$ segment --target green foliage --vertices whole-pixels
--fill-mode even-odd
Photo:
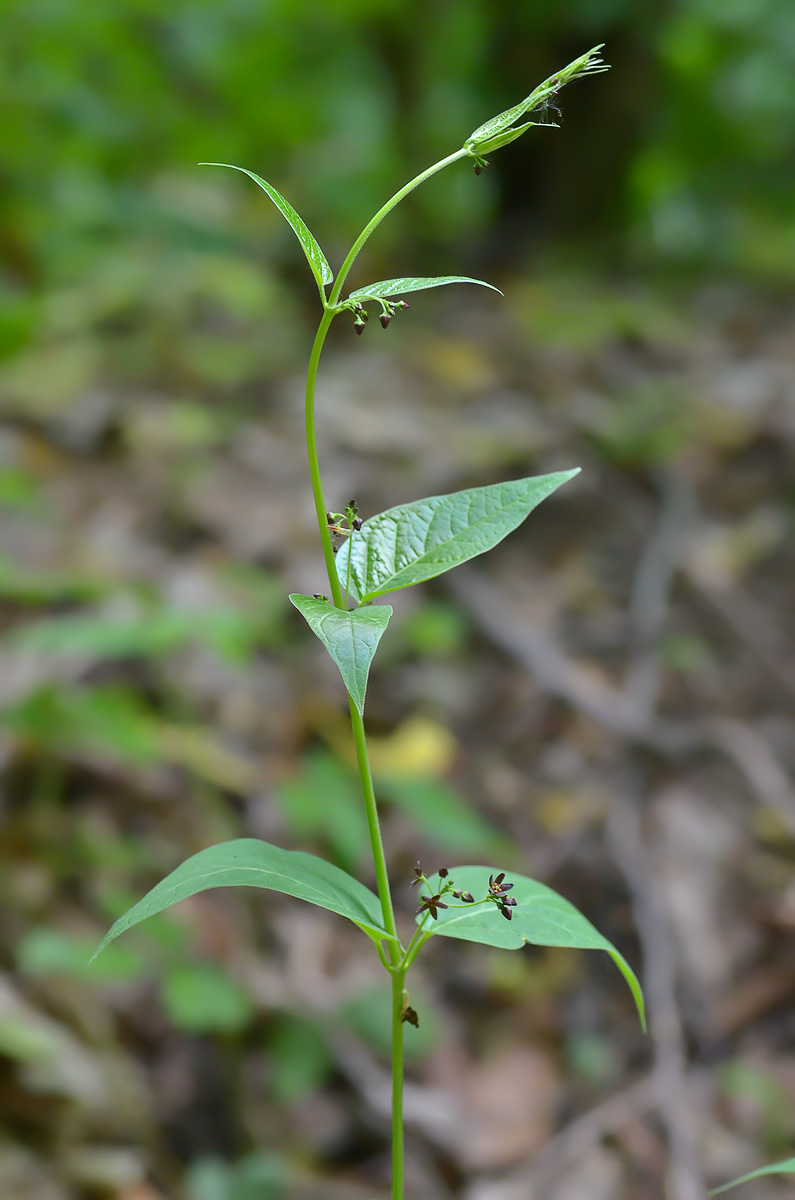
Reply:
[[[218,1158],[208,1157],[197,1160],[191,1164],[186,1177],[186,1194],[189,1200],[283,1200],[290,1175],[289,1167],[278,1154],[257,1151],[231,1164]]]
[[[742,1184],[755,1180],[764,1176],[782,1174],[795,1174],[795,1157],[759,1168],[711,1191],[709,1195],[717,1195]]]
[[[356,537],[347,541],[337,555],[337,569],[340,579],[347,579],[350,558],[350,592],[363,604],[385,593],[428,580],[491,549],[518,526],[541,501],[579,472],[574,470],[470,489],[446,495],[432,497],[395,507],[365,521]]]
[[[505,853],[510,851],[508,841],[491,824],[465,803],[455,789],[441,779],[413,775],[377,774],[379,793],[387,800],[404,811],[431,845],[460,853],[475,852]]]
[[[313,632],[324,645],[338,667],[347,690],[359,712],[363,714],[369,670],[380,640],[386,628],[393,611],[390,605],[370,606],[348,611],[335,608],[328,600],[314,598],[298,594],[291,594],[289,599],[306,620]]]
[[[323,286],[333,281],[333,273],[321,248],[301,217],[273,186],[248,169],[228,164],[207,162],[199,165],[212,166],[221,166],[244,173],[266,192],[292,228],[302,247],[310,267],[323,297]]]
[[[493,903],[458,906],[439,911],[435,921],[418,914],[417,923],[424,921],[426,933],[459,938],[507,949],[518,949],[526,944],[583,949],[605,950],[617,965],[632,992],[642,1023],[645,1029],[645,1011],[642,991],[636,976],[622,955],[573,905],[547,886],[525,876],[510,872],[510,879],[513,889],[510,894],[516,903],[511,920],[506,920]],[[452,873],[458,889],[471,893],[477,900],[486,895],[493,868],[478,866],[457,866]],[[441,890],[443,882],[438,876],[430,879],[428,885],[433,895]]]
[[[279,1104],[288,1105],[299,1102],[322,1086],[332,1069],[333,1061],[325,1039],[315,1023],[300,1016],[285,1014],[277,1019],[268,1044],[269,1086]]]
[[[253,1004],[247,992],[224,971],[212,965],[179,964],[167,971],[161,985],[161,999],[167,1015],[178,1028],[187,1033],[196,1035],[240,1032],[249,1024],[253,1014]]]
[[[358,780],[351,769],[327,752],[317,751],[305,756],[298,771],[291,776],[278,782],[274,789],[274,797],[281,808],[290,831],[299,842],[320,838],[329,848],[335,860],[347,870],[354,871],[359,867],[367,844],[367,826],[358,790]]]
[[[21,939],[17,948],[17,959],[20,970],[26,975],[35,976],[61,975],[86,981],[105,981],[112,982],[140,978],[146,970],[145,960],[133,949],[125,945],[113,945],[96,965],[88,963],[96,944],[90,936],[77,936],[51,926],[39,926],[31,929]]]
[[[248,886],[270,889],[300,898],[348,918],[375,940],[389,938],[382,924],[379,904],[373,893],[357,880],[324,860],[302,852],[288,851],[256,839],[244,838],[209,847],[186,860],[113,924],[93,955],[98,956],[108,943],[130,928],[185,898],[215,887]]]

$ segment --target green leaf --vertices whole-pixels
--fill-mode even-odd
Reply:
[[[711,1190],[709,1195],[716,1195],[747,1182],[754,1180],[763,1176],[775,1174],[795,1174],[795,1157],[759,1168],[732,1181],[718,1188]]]
[[[172,1022],[185,1033],[199,1035],[215,1033],[238,1033],[251,1023],[254,1013],[254,1006],[248,993],[224,971],[213,965],[180,965],[171,968],[164,977],[161,987],[161,999],[165,1010]]]
[[[387,626],[393,610],[387,605],[346,610],[338,609],[328,601],[291,593],[289,600],[304,617],[312,630],[326,648],[339,669],[346,687],[360,714],[363,713],[369,670],[379,642]]]
[[[244,838],[209,847],[186,860],[115,922],[94,953],[94,958],[114,939],[132,927],[183,899],[214,887],[251,886],[270,889],[302,899],[348,918],[377,941],[389,936],[383,927],[380,905],[377,898],[368,888],[339,868],[313,855],[284,849],[256,839]]]
[[[599,53],[604,44],[600,44],[576,59],[554,75],[548,78],[520,103],[490,119],[480,126],[466,139],[465,147],[481,152],[485,149],[484,144],[491,142],[494,149],[493,140],[526,114],[544,106],[555,97],[561,88],[580,76],[598,73],[610,68],[603,62]]]
[[[470,277],[456,276],[445,276],[441,277],[411,277],[391,279],[374,283],[351,292],[347,299],[357,301],[376,300],[457,283],[471,283],[488,288],[502,295],[501,290],[488,283]]]
[[[317,241],[300,216],[272,185],[248,169],[230,164],[214,163],[200,163],[199,165],[219,166],[238,171],[245,174],[266,192],[290,225],[301,244],[309,264],[320,288],[333,281],[333,273],[327,260]]]
[[[505,920],[494,903],[468,905],[438,911],[438,920],[426,919],[425,932],[457,938],[508,949],[517,949],[526,944],[583,949],[599,949],[607,952],[619,968],[631,991],[645,1031],[645,1005],[639,981],[621,954],[571,903],[542,883],[510,871],[505,882],[515,885],[509,894],[517,901],[510,921]],[[450,870],[456,889],[470,892],[477,902],[487,894],[489,879],[495,869],[481,866],[461,866]],[[431,895],[441,890],[442,882],[437,876],[430,879]],[[459,902],[446,896],[444,900],[454,906]]]
[[[428,498],[392,508],[364,522],[359,533],[341,547],[337,557],[337,567],[340,578],[348,578],[348,560],[350,556],[350,595],[364,603],[380,595],[430,579],[492,548],[519,525],[542,500],[578,473],[578,469],[501,483]]]

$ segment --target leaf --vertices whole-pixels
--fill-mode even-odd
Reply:
[[[349,539],[341,548],[336,559],[339,578],[348,578],[348,559],[350,555],[350,594],[364,603],[380,595],[430,579],[492,548],[517,527],[542,500],[578,473],[578,469],[490,485],[426,499],[395,507],[365,521],[355,539]]]
[[[789,1159],[762,1167],[735,1179],[728,1183],[710,1191],[708,1195],[716,1195],[732,1188],[766,1175],[779,1174],[795,1174],[795,1157]]]
[[[275,188],[250,170],[232,164],[214,163],[202,163],[198,165],[218,166],[239,171],[247,175],[266,192],[290,225],[301,244],[309,264],[320,288],[333,281],[333,273],[321,248],[301,217],[289,203]]]
[[[425,932],[452,937],[508,949],[517,949],[526,944],[583,949],[599,949],[607,952],[620,970],[633,995],[644,1030],[646,1026],[644,999],[638,979],[621,954],[571,903],[542,883],[510,871],[505,881],[514,885],[509,895],[517,900],[510,922],[505,919],[494,904],[468,905],[438,911],[438,920],[426,921]],[[476,901],[487,895],[489,878],[495,869],[481,866],[454,867],[450,874],[457,889],[470,892]],[[437,876],[430,879],[431,894],[438,892],[442,885]],[[449,903],[458,904],[454,898]]]
[[[376,300],[447,285],[455,283],[470,283],[486,287],[502,295],[499,289],[488,283],[474,278],[459,276],[444,276],[442,277],[410,277],[385,280],[361,288],[351,292],[347,299],[357,301]]]
[[[339,669],[346,687],[360,714],[363,715],[366,689],[370,667],[378,645],[392,614],[391,606],[386,605],[345,610],[336,608],[329,601],[292,593],[288,598],[304,617],[314,633],[323,643]]]
[[[270,889],[302,899],[348,918],[376,941],[388,937],[382,923],[381,909],[377,898],[368,888],[339,868],[313,855],[284,849],[256,839],[244,838],[208,847],[183,862],[115,922],[94,953],[93,959],[112,941],[127,930],[185,898],[215,887],[250,886]]]

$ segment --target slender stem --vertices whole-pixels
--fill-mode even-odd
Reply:
[[[315,427],[315,390],[319,361],[328,330],[335,315],[326,308],[320,322],[310,355],[307,373],[305,401],[305,422],[307,451],[311,484],[322,546],[333,602],[338,609],[344,607],[341,589],[337,574],[333,548],[326,518],[326,507],[320,472]]]
[[[413,959],[416,945],[422,935],[424,926],[430,912],[426,910],[419,925],[418,925],[401,961],[400,968],[405,970]]]
[[[392,1200],[404,1200],[404,1136],[403,1103],[404,1053],[402,1013],[403,1009],[405,970],[394,970],[392,977]]]
[[[353,244],[335,280],[327,303],[332,306],[338,302],[345,280],[357,256],[372,233],[393,208],[413,190],[432,176],[459,159],[468,156],[469,151],[462,148],[429,167],[409,182],[390,198],[366,225]]]
[[[392,939],[388,945],[390,957],[393,967],[398,965],[402,954],[398,939],[385,856],[367,746],[363,720],[352,700],[350,704],[351,721],[355,747],[376,878],[377,890],[381,905],[384,927]]]
[[[363,720],[352,700],[350,704],[351,722],[384,928],[389,936],[388,962],[379,944],[379,955],[392,976],[392,1200],[404,1200],[403,1076],[404,1072],[403,1025],[402,1018],[405,971],[427,937],[412,939],[413,953],[405,955],[398,937]],[[337,573],[318,459],[315,422],[315,390],[320,357],[346,277],[363,246],[387,214],[407,195],[423,182],[447,166],[469,153],[462,148],[423,171],[391,197],[367,224],[353,244],[335,280],[313,343],[307,371],[305,407],[306,441],[311,484],[320,535],[333,603],[338,609],[347,607],[347,580],[344,596]]]
[[[327,512],[320,473],[315,430],[315,389],[319,361],[325,339],[334,314],[327,309],[323,314],[311,352],[307,374],[305,415],[307,452],[312,489],[320,535],[333,602],[337,608],[344,608],[343,595],[337,572],[326,516]],[[393,967],[399,962],[402,952],[399,945],[382,839],[367,748],[363,721],[352,700],[350,706],[352,727],[379,897],[385,929],[390,936],[389,953]]]

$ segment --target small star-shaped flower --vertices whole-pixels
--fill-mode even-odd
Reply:
[[[434,921],[438,919],[438,909],[447,909],[450,907],[441,901],[441,895],[437,894],[433,896],[423,897],[417,912],[417,916],[424,912],[429,912]]]

